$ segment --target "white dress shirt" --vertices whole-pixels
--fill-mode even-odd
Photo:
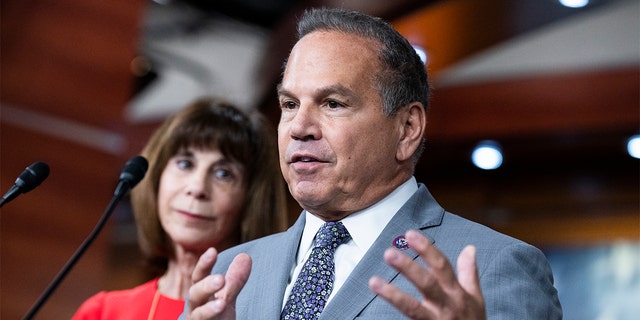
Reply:
[[[337,247],[335,254],[335,278],[333,288],[327,302],[328,303],[339,290],[353,270],[395,214],[418,189],[416,178],[412,177],[401,185],[379,202],[367,208],[352,214],[340,220],[344,225],[351,236],[351,240]],[[297,263],[291,274],[290,281],[286,289],[283,299],[283,307],[302,267],[312,251],[313,240],[316,234],[325,221],[304,210],[306,222],[297,254]]]

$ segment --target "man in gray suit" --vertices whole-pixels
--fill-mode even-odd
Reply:
[[[445,211],[412,175],[423,148],[429,87],[425,68],[410,44],[388,24],[379,19],[341,9],[314,9],[306,12],[298,24],[299,39],[290,54],[277,93],[282,112],[278,132],[281,169],[292,195],[304,209],[297,221],[289,230],[235,247],[219,254],[211,248],[197,262],[184,317],[190,319],[277,319],[281,318],[357,319],[561,319],[562,313],[549,264],[539,250],[527,244]],[[327,222],[336,222],[347,229],[347,242],[335,245],[334,262],[328,262],[328,287],[320,289],[320,306],[310,307],[306,299],[298,295],[296,283],[299,274],[308,271],[304,264],[317,245],[316,233]],[[304,316],[296,315],[292,302],[301,306],[301,310],[316,310]]]

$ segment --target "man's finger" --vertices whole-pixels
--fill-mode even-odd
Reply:
[[[426,308],[423,308],[418,300],[393,285],[386,282],[382,279],[378,277],[372,277],[369,281],[369,289],[390,303],[402,313],[412,319],[435,319],[435,315]]]
[[[397,270],[418,289],[426,300],[430,303],[437,305],[441,304],[442,299],[444,299],[445,294],[436,277],[427,269],[406,255],[392,248],[385,250],[384,256],[385,262]]]
[[[200,256],[192,273],[192,285],[198,282],[206,277],[211,274],[211,271],[216,261],[217,257],[217,251],[213,248],[209,248]]]
[[[221,290],[224,285],[225,280],[222,275],[217,274],[215,275],[211,275],[195,283],[190,287],[189,292],[188,298],[189,310],[194,310],[207,303],[215,294]]]
[[[252,265],[252,261],[249,255],[241,253],[234,258],[229,267],[225,279],[225,289],[215,298],[222,298],[223,300],[235,302],[237,296],[246,283],[250,274]]]
[[[415,230],[409,230],[406,234],[406,238],[410,247],[417,252],[426,264],[428,266],[430,274],[435,277],[439,285],[446,291],[450,290],[458,286],[456,276],[452,266],[445,255],[436,248],[431,242],[431,241]]]
[[[463,289],[483,305],[483,296],[481,291],[475,256],[476,254],[476,247],[469,245],[463,249],[458,258],[457,261],[458,276],[459,282]]]
[[[192,284],[189,290],[188,299],[189,311],[193,311],[204,304],[224,285],[224,278],[220,275],[210,275],[213,266],[217,258],[217,252],[214,248],[210,248],[200,256],[192,273]]]
[[[194,310],[189,314],[187,319],[189,320],[210,319],[221,314],[226,306],[226,301],[219,299],[215,300],[212,300],[201,306],[195,310]]]

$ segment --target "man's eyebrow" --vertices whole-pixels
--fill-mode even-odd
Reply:
[[[354,96],[355,94],[353,91],[344,86],[337,84],[336,85],[332,85],[327,87],[319,88],[316,91],[317,96],[325,96],[333,94],[337,94],[343,96]]]
[[[333,94],[337,94],[343,96],[355,96],[354,92],[346,87],[341,85],[337,84],[325,87],[317,88],[314,95],[317,97],[322,97]],[[278,96],[295,96],[288,91],[289,90],[284,89],[278,84],[277,91]]]
[[[287,90],[284,90],[281,83],[280,82],[277,86],[277,96],[283,96],[281,95],[289,96],[291,96],[290,95]]]

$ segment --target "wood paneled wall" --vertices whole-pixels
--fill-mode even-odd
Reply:
[[[127,159],[139,151],[155,124],[130,125],[122,115],[132,91],[133,79],[128,65],[136,54],[140,24],[146,1],[54,0],[25,1],[7,0],[1,2],[0,127],[0,187],[4,193],[26,166],[35,161],[46,161],[51,167],[50,177],[39,187],[4,206],[0,212],[0,319],[15,319],[23,316],[93,228],[112,196],[120,170]],[[625,156],[623,138],[638,131],[639,93],[638,68],[487,84],[436,91],[430,116],[426,150],[416,174],[431,190],[445,208],[537,245],[550,246],[622,239],[640,240],[639,161]],[[97,291],[131,287],[144,278],[134,243],[119,245],[112,238],[115,223],[113,219],[40,312],[38,319],[68,319],[82,301]],[[488,137],[502,138],[508,158],[503,169],[496,172],[481,172],[468,163],[468,155],[475,141]],[[518,113],[505,112],[503,105],[517,104],[527,112]],[[299,208],[292,202],[291,215],[296,216]],[[505,35],[487,35],[493,42]],[[533,111],[538,105],[545,109]]]
[[[0,212],[0,319],[21,319],[93,228],[112,197],[119,173],[125,161],[132,153],[126,137],[128,128],[122,113],[131,93],[133,82],[128,63],[136,55],[140,23],[145,1],[55,0],[34,1],[1,1],[1,110],[0,144],[1,188],[5,193],[28,164],[37,161],[46,161],[52,169],[49,178],[39,187],[5,205]],[[39,312],[37,319],[68,319],[84,299],[101,289],[109,288],[109,225]],[[94,135],[101,140],[92,141]]]

